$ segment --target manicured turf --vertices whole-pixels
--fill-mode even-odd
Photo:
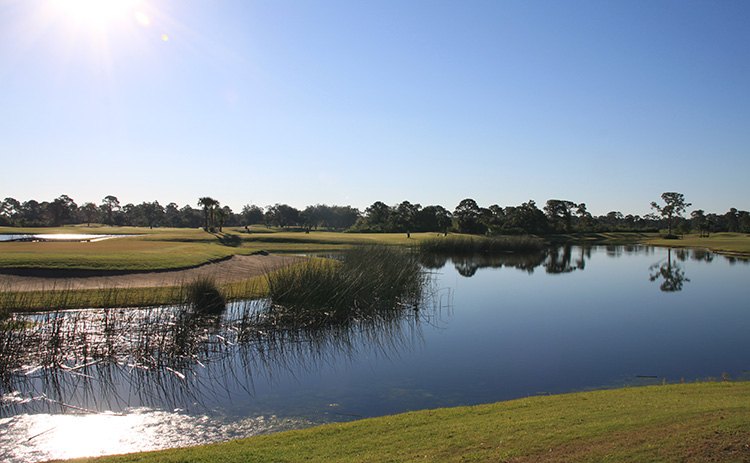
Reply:
[[[717,252],[736,255],[740,257],[750,257],[750,235],[738,233],[718,233],[702,238],[696,235],[686,235],[680,239],[675,240],[659,239],[649,240],[645,243],[662,246],[675,247],[682,247],[705,248]]]
[[[89,270],[129,270],[138,271],[176,269],[194,266],[237,254],[251,254],[261,250],[269,252],[296,252],[332,250],[356,244],[379,243],[397,245],[408,245],[436,234],[430,233],[412,234],[411,239],[404,234],[354,234],[319,231],[307,233],[296,231],[278,231],[257,227],[252,227],[252,233],[247,233],[242,229],[226,229],[221,233],[208,233],[198,229],[158,229],[91,227],[63,227],[52,229],[25,229],[0,227],[0,233],[66,233],[129,234],[140,235],[94,242],[0,242],[0,268],[84,269]]]
[[[750,460],[750,383],[717,382],[620,389],[551,396],[540,396],[489,405],[422,411],[288,432],[205,446],[77,461],[125,462],[401,462],[425,461],[538,462],[692,462],[715,461],[737,462]]]

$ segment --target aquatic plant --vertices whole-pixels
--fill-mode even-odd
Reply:
[[[186,303],[196,312],[201,313],[220,313],[226,308],[226,298],[220,290],[216,282],[212,278],[206,277],[201,277],[189,283],[184,286]]]
[[[260,316],[269,324],[299,327],[304,326],[316,326],[328,323],[343,323],[358,318],[375,316],[376,312],[407,307],[417,308],[425,289],[426,274],[419,264],[417,256],[405,249],[381,245],[365,245],[355,247],[344,252],[340,261],[317,258],[272,273],[267,276],[270,303]]]
[[[540,252],[546,248],[547,244],[544,240],[530,236],[509,236],[495,237],[463,236],[452,235],[434,238],[419,242],[418,247],[420,251],[429,253],[456,254],[482,254],[487,255],[514,252]]]

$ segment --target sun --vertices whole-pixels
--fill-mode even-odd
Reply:
[[[137,9],[142,0],[52,0],[51,3],[55,10],[64,15],[71,21],[81,24],[103,27],[112,22],[121,20],[125,18],[131,18],[137,13]],[[142,15],[140,18],[136,17],[139,22],[143,21]]]

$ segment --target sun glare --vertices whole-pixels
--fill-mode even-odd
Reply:
[[[133,18],[142,25],[147,26],[150,22],[149,18],[143,13],[136,10],[141,0],[53,0],[52,4],[56,10],[68,17],[71,21],[92,26],[105,26],[109,23],[127,18]]]

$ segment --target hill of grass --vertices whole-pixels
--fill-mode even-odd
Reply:
[[[422,411],[325,426],[197,447],[79,460],[75,461],[120,462],[392,462],[423,461],[459,462],[464,461],[491,462],[624,462],[737,462],[750,460],[750,382],[717,382],[655,386],[598,391],[552,396],[540,396],[487,405]]]

